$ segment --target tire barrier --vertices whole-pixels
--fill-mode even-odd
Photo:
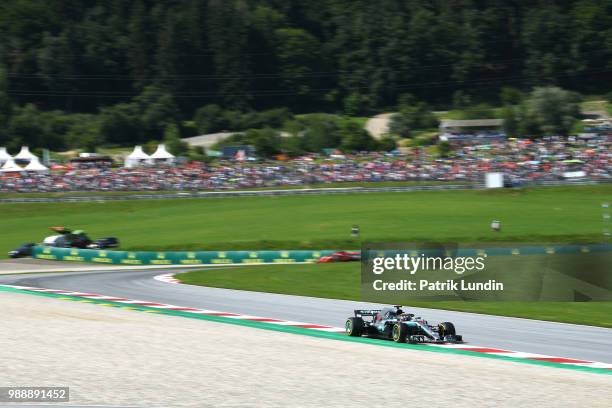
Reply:
[[[141,251],[124,251],[66,248],[60,248],[45,246],[35,246],[33,250],[33,258],[58,261],[67,261],[136,266],[141,265],[169,265],[230,264],[288,263],[309,262],[315,262],[321,257],[337,251],[331,250],[287,250],[283,251],[273,250],[249,251],[161,251],[157,252]]]
[[[320,257],[329,255],[339,250],[287,250],[217,251],[122,251],[48,247],[50,246],[35,246],[33,250],[33,258],[60,261],[66,261],[126,265],[165,265],[236,264],[281,263],[316,262]],[[612,244],[592,244],[590,245],[560,245],[538,246],[494,247],[478,249],[468,249],[461,248],[448,256],[497,256],[520,255],[568,254],[612,252]],[[384,256],[385,250],[374,250],[372,255],[379,256]],[[407,251],[412,256],[418,256],[421,251]]]

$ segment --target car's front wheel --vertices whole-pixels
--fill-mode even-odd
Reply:
[[[456,331],[454,326],[453,323],[449,322],[443,322],[438,325],[438,332],[441,338],[445,338],[443,337],[446,336],[450,335],[454,336],[456,335]]]
[[[345,326],[346,333],[350,336],[358,337],[362,335],[364,330],[364,322],[362,318],[358,317],[352,317],[347,319]]]

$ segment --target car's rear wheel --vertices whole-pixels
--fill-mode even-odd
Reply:
[[[362,335],[364,330],[365,325],[363,319],[359,317],[352,317],[347,319],[345,326],[346,333],[350,336],[358,337]]]
[[[448,335],[456,335],[456,331],[454,326],[453,323],[449,322],[443,322],[438,325],[438,332],[441,338]]]
[[[392,333],[392,339],[396,342],[401,343],[405,342],[407,337],[409,333],[409,329],[406,324],[397,323],[393,326]]]

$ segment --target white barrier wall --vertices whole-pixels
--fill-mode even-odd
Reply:
[[[487,189],[488,188],[503,188],[504,186],[504,174],[502,173],[486,173],[485,184]]]

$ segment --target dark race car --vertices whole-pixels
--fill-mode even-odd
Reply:
[[[32,256],[33,248],[35,245],[35,243],[27,243],[22,245],[14,250],[8,252],[9,257],[12,258],[19,258]]]
[[[385,308],[378,310],[354,310],[354,317],[349,317],[346,322],[345,326],[346,332],[349,336],[367,336],[387,339],[391,339],[397,342],[422,343],[463,343],[462,335],[457,335],[453,323],[449,322],[444,322],[436,324],[431,324],[425,320],[410,313],[405,313],[399,305],[392,308]]]
[[[88,248],[95,249],[100,249],[117,248],[119,245],[119,240],[115,237],[106,237],[95,240],[90,239],[86,232],[82,230],[74,230],[64,227],[59,226],[49,228],[59,235],[48,236],[43,241],[43,245],[47,246],[62,247],[68,247],[84,249]]]
[[[93,241],[92,243],[88,245],[88,248],[95,249],[101,249],[116,248],[119,246],[119,242],[117,238],[113,237],[104,237],[106,238],[101,238]]]
[[[50,227],[50,229],[58,234],[45,237],[40,245],[60,248],[99,249],[119,248],[119,240],[115,237],[105,237],[94,240],[90,239],[86,232],[82,230],[74,230],[61,226]],[[28,257],[33,255],[33,248],[37,245],[33,243],[27,243],[22,245],[14,250],[8,252],[9,257],[14,258]]]
[[[318,259],[317,263],[325,263],[340,262],[361,261],[361,252],[357,251],[356,252],[342,251],[332,253],[331,255],[324,256]]]

